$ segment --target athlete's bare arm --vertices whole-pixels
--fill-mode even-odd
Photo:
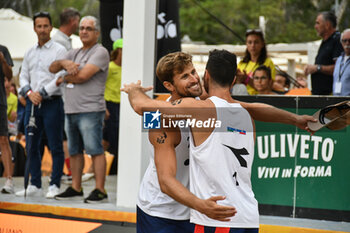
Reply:
[[[280,109],[267,104],[259,103],[253,103],[239,102],[250,114],[254,120],[266,122],[270,122],[287,124],[294,125],[301,129],[305,130],[310,131],[307,125],[309,121],[313,122],[318,121],[309,115],[299,115]]]
[[[136,82],[138,83],[125,84],[121,90],[129,94],[129,100],[131,105],[137,113],[141,115],[143,108],[168,108],[173,105],[177,105],[182,108],[190,108],[186,111],[194,113],[195,115],[195,107],[201,108],[205,108],[209,106],[208,101],[199,101],[192,98],[187,98],[181,99],[171,105],[169,102],[154,100],[149,97],[144,93],[152,89],[151,87],[145,88],[140,85],[140,81]],[[259,103],[249,103],[237,101],[239,103],[250,113],[254,120],[266,122],[271,122],[289,124],[294,125],[301,129],[305,130],[310,131],[307,126],[307,122],[311,121],[313,122],[317,121],[312,116],[306,115],[298,115],[272,106],[267,104]]]
[[[185,110],[187,114],[194,116],[192,117],[197,117],[196,115],[198,111],[196,110],[208,107],[208,100],[203,101],[197,100],[193,98],[186,98],[178,99],[172,102],[163,101],[152,99],[144,93],[152,89],[152,87],[142,87],[140,81],[135,82],[137,83],[124,84],[124,87],[120,90],[128,94],[129,101],[134,111],[140,115],[142,115],[142,112],[146,110],[154,110],[162,108],[164,113],[171,114],[176,114],[179,109]]]
[[[150,131],[149,136],[150,141],[154,147],[155,156],[154,156],[160,188],[162,192],[167,194],[175,200],[206,215],[211,218],[222,221],[229,221],[229,217],[236,215],[236,209],[233,207],[217,205],[216,201],[225,199],[225,196],[215,196],[205,200],[198,198],[193,194],[180,182],[176,179],[177,165],[175,147],[181,142],[181,135],[180,131],[173,129],[167,130],[163,130]]]
[[[193,98],[186,98],[178,99],[172,102],[161,101],[152,99],[144,93],[151,89],[151,87],[145,88],[141,86],[141,82],[139,81],[136,83],[124,84],[124,88],[121,88],[121,91],[128,93],[129,101],[135,112],[141,115],[143,111],[154,111],[159,110],[163,113],[170,115],[175,115],[174,119],[194,119],[203,121],[216,118],[216,110],[215,106],[211,100],[197,100]],[[206,140],[206,138],[210,136],[211,133],[214,128],[205,129],[199,128],[192,132],[194,140],[194,144],[197,146]]]

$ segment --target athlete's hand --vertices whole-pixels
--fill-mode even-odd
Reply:
[[[214,196],[202,201],[201,207],[197,210],[206,215],[210,218],[221,221],[230,221],[230,217],[233,217],[237,212],[234,206],[225,206],[219,205],[218,206],[217,201],[223,200],[227,197],[223,196]]]
[[[144,93],[149,91],[153,89],[153,87],[152,86],[146,87],[141,86],[141,82],[139,79],[136,83],[124,84],[124,87],[120,89],[122,91],[128,94],[130,94],[132,92],[136,91],[140,91]]]
[[[298,115],[296,120],[295,125],[296,126],[301,129],[304,130],[305,130],[313,134],[314,132],[310,130],[308,126],[307,125],[308,122],[317,122],[317,118],[316,120],[313,116],[307,115]]]

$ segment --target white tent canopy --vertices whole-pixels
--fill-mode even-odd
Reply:
[[[6,46],[10,52],[11,56],[15,63],[14,74],[16,74],[20,64],[22,62],[25,51],[34,45],[38,40],[36,35],[33,29],[33,22],[31,18],[21,15],[13,10],[9,9],[2,8],[0,11],[0,31],[2,32],[0,38],[0,44]],[[73,48],[78,48],[82,46],[82,44],[79,37],[75,35],[71,35]],[[55,34],[58,29],[54,28],[51,33],[51,36]]]

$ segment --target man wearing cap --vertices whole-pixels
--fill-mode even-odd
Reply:
[[[118,147],[119,116],[120,100],[120,95],[122,64],[122,55],[123,39],[117,39],[113,44],[113,50],[111,53],[111,60],[109,64],[109,69],[106,83],[105,92],[104,97],[105,95],[106,107],[107,107],[105,121],[105,126],[103,132],[103,141],[105,149],[117,157]],[[116,164],[116,158],[115,156],[111,171],[114,175],[117,169]]]
[[[337,59],[333,75],[333,94],[337,96],[350,96],[350,58],[349,60],[350,54],[350,28],[347,29],[342,32],[341,37],[341,41],[344,51],[341,56]]]

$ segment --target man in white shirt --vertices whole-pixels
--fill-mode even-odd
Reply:
[[[21,95],[26,97],[27,105],[26,103],[24,126],[28,125],[32,107],[34,104],[34,114],[36,127],[32,139],[32,143],[26,145],[27,154],[30,158],[29,171],[31,175],[30,185],[28,186],[26,196],[42,196],[41,171],[41,157],[39,148],[42,134],[45,131],[52,156],[53,164],[50,185],[45,198],[52,198],[59,193],[60,182],[62,174],[64,161],[64,156],[62,144],[63,122],[64,117],[63,106],[60,89],[55,84],[55,75],[50,72],[48,68],[52,62],[62,57],[65,52],[65,48],[59,44],[51,40],[50,35],[52,28],[51,18],[48,12],[39,12],[33,15],[34,29],[38,38],[38,43],[28,50],[25,54],[20,75],[20,91]],[[16,193],[17,196],[24,196],[25,189]],[[28,132],[26,128],[25,133],[26,138],[28,138]]]
[[[55,41],[65,47],[67,51],[71,50],[72,48],[72,39],[69,37],[75,32],[76,32],[79,26],[80,14],[75,8],[70,7],[65,9],[64,9],[60,15],[60,25],[59,29],[52,38],[53,41]],[[63,134],[63,144],[65,156],[65,162],[66,166],[68,169],[68,176],[64,176],[62,177],[62,181],[67,183],[71,183],[72,178],[71,176],[70,161],[68,149],[67,137],[64,131]],[[64,90],[62,87],[61,92],[62,90],[62,95],[64,95]],[[64,101],[64,96],[63,99]]]
[[[59,43],[65,47],[67,51],[71,50],[72,48],[72,39],[69,37],[75,32],[76,32],[79,26],[80,14],[76,9],[72,8],[65,8],[60,15],[60,25],[59,29],[51,39]]]

